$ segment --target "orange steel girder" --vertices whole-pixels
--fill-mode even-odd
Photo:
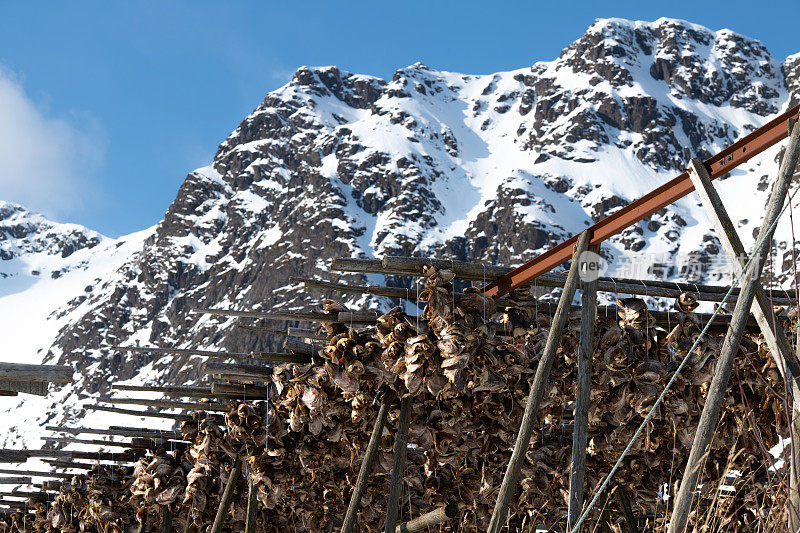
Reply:
[[[659,210],[692,192],[694,188],[688,174],[685,170],[682,174],[588,228],[592,235],[591,244],[598,244],[649,216]],[[741,139],[732,145],[704,161],[712,180],[723,175],[789,136],[788,121],[798,117],[800,105],[797,105]],[[570,259],[573,247],[577,241],[579,235],[576,235],[554,247],[497,279],[484,288],[484,293],[494,298],[502,296],[532,281],[541,275],[564,263]]]

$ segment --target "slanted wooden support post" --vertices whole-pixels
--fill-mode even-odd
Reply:
[[[458,505],[454,503],[449,504],[438,508],[417,518],[404,523],[397,526],[395,533],[415,533],[423,531],[430,527],[439,525],[457,516],[458,512]]]
[[[257,496],[258,490],[257,486],[253,483],[252,476],[248,474],[248,497],[246,517],[245,533],[255,533],[257,520],[258,508],[258,501]]]
[[[398,426],[394,449],[393,463],[390,482],[389,493],[387,500],[387,515],[384,529],[384,533],[395,533],[397,522],[398,511],[404,478],[404,469],[407,450],[407,435],[411,417],[412,405],[412,399],[410,395],[406,395],[401,401],[400,417],[398,421]]]
[[[233,494],[242,472],[242,463],[241,458],[237,456],[234,462],[227,485],[224,490],[210,533],[219,533],[222,529],[229,508],[233,498]]]
[[[557,309],[553,317],[551,327],[544,350],[538,364],[533,383],[530,390],[514,449],[504,476],[488,529],[488,533],[498,533],[505,523],[512,494],[518,489],[519,476],[530,441],[539,406],[544,393],[564,326],[567,320],[579,279],[579,264],[578,257],[587,250],[591,236],[587,230],[579,236],[578,242],[574,250],[572,262]]]
[[[567,531],[571,531],[574,525],[578,520],[582,511],[583,503],[588,423],[588,412],[590,400],[592,365],[594,350],[594,329],[597,313],[597,279],[587,263],[579,265],[582,279],[580,344],[578,350],[578,367],[574,421],[568,507],[568,524]],[[590,251],[599,255],[599,246],[589,246]]]
[[[194,522],[194,509],[190,507],[186,520],[183,531],[183,533],[189,533],[191,529],[191,527]]]
[[[791,419],[790,438],[791,453],[789,466],[790,472],[789,496],[787,500],[788,511],[787,516],[788,532],[795,532],[800,531],[800,410],[793,406]],[[800,323],[796,331],[797,339],[797,349],[796,354],[800,355]]]
[[[720,415],[728,382],[750,308],[753,303],[766,257],[771,245],[774,232],[773,224],[778,219],[785,201],[800,152],[800,128],[794,128],[776,180],[772,188],[763,223],[756,240],[757,246],[742,278],[740,295],[736,303],[716,366],[714,375],[695,435],[683,478],[678,491],[668,529],[668,533],[682,533],[686,530],[692,502],[692,495],[696,488]]]
[[[708,171],[701,160],[694,158],[689,162],[689,174],[717,236],[727,256],[735,277],[741,274],[746,256],[745,248],[727,211],[718,193],[712,183]],[[784,331],[775,318],[772,303],[760,283],[755,289],[755,303],[752,310],[760,329],[782,376],[790,378],[790,383],[800,377],[800,363],[792,353],[791,344]]]
[[[374,427],[363,459],[361,465],[341,530],[341,533],[352,533],[356,521],[359,508],[377,453],[380,440],[383,432],[390,407],[395,398],[394,392],[390,388],[384,394],[381,406],[377,415]]]

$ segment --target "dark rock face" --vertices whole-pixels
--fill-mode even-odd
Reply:
[[[534,84],[538,98],[534,107],[535,118],[528,145],[532,149],[563,158],[567,146],[584,140],[590,153],[610,143],[632,150],[641,162],[655,169],[679,169],[685,164],[684,147],[701,156],[706,155],[706,147],[722,137],[731,143],[740,134],[723,121],[706,121],[698,125],[697,117],[686,111],[684,101],[689,100],[716,107],[729,106],[764,117],[778,112],[783,88],[781,69],[761,43],[726,30],[717,32],[681,21],[662,19],[650,24],[632,23],[628,21],[606,20],[596,22],[583,37],[565,49],[557,60],[541,70],[540,77]],[[568,122],[558,119],[570,115]],[[681,133],[690,137],[688,144]],[[639,134],[632,140],[630,133]]]
[[[796,105],[800,100],[800,54],[795,54],[787,59],[783,64],[783,71],[790,96],[790,105]]]
[[[108,346],[133,343],[239,351],[279,349],[281,339],[237,329],[234,321],[192,314],[193,307],[310,309],[322,294],[301,289],[288,278],[316,276],[335,256],[425,255],[514,265],[531,258],[652,189],[684,168],[689,157],[707,155],[745,134],[747,124],[763,122],[788,104],[787,87],[796,96],[800,69],[798,56],[778,64],[760,43],[728,31],[715,32],[681,21],[662,19],[652,23],[601,19],[551,62],[512,72],[477,77],[436,71],[419,63],[397,71],[390,82],[333,68],[299,68],[288,85],[273,92],[221,143],[211,166],[189,173],[162,221],[140,251],[112,276],[99,280],[59,313],[72,317],[49,352],[49,361],[68,362],[93,371],[79,386],[91,392],[105,391],[110,381],[134,378],[178,383],[201,379],[201,359],[114,353]],[[701,209],[689,198],[665,209],[609,241],[603,253],[614,262],[631,254],[663,254],[649,263],[660,265],[698,250],[710,258],[721,253],[702,229],[687,236],[686,228],[708,227]],[[764,203],[768,191],[757,187],[758,176],[774,175],[774,152],[743,169],[759,171],[740,186],[752,191],[745,204]],[[388,301],[330,295],[358,307],[387,307]],[[386,280],[334,274],[329,278],[362,283],[382,283]],[[93,243],[76,237],[59,248],[62,254]],[[2,246],[5,233],[26,231],[0,227],[0,255],[16,253]],[[668,276],[678,276],[681,268],[665,267]],[[744,235],[760,218],[751,214]]]

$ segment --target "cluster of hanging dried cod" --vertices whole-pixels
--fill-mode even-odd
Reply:
[[[181,426],[192,447],[177,451],[155,450],[128,472],[103,466],[65,486],[51,503],[35,502],[36,520],[11,518],[5,531],[161,531],[161,520],[168,519],[176,531],[209,531],[236,456],[243,460],[245,479],[238,486],[224,531],[244,530],[248,480],[258,488],[258,532],[337,531],[341,525],[380,403],[387,392],[414,397],[400,513],[405,521],[452,501],[459,505],[459,517],[440,527],[442,531],[482,531],[486,529],[515,438],[537,361],[547,336],[552,316],[537,310],[536,299],[522,293],[512,295],[502,310],[474,289],[454,296],[451,271],[429,269],[422,301],[427,304],[421,317],[409,317],[397,307],[379,318],[377,327],[358,330],[339,323],[321,325],[329,340],[311,365],[277,365],[268,381],[269,401],[232,404],[223,428],[208,419]],[[719,531],[766,531],[778,526],[786,492],[785,470],[771,468],[768,450],[786,431],[784,384],[760,338],[744,338],[727,395],[727,405],[705,466],[704,481],[690,527]],[[593,494],[701,331],[693,296],[685,293],[675,304],[678,320],[671,332],[656,326],[642,299],[618,300],[618,316],[600,316],[597,323],[589,424],[586,493]],[[615,477],[623,482],[635,512],[649,521],[645,530],[662,531],[666,509],[664,494],[676,491],[723,339],[717,334],[706,335]],[[571,315],[539,414],[541,423],[534,437],[510,511],[509,531],[527,531],[541,523],[557,531],[565,528],[571,446],[570,402],[575,398],[576,360],[580,316]],[[359,514],[359,531],[382,531],[399,408],[396,401],[380,443],[377,460]],[[612,501],[603,500],[613,530],[622,531],[624,518]],[[723,498],[718,490],[732,469],[740,473]],[[781,315],[787,330],[796,322],[796,310]],[[345,310],[339,303],[325,301],[326,311]]]

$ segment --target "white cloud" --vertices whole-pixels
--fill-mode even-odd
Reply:
[[[0,68],[0,200],[14,201],[30,209],[53,217],[78,212],[96,195],[89,178],[99,168],[104,152],[104,138],[96,125],[78,125],[75,121],[53,116],[27,96],[20,81],[11,73]]]

